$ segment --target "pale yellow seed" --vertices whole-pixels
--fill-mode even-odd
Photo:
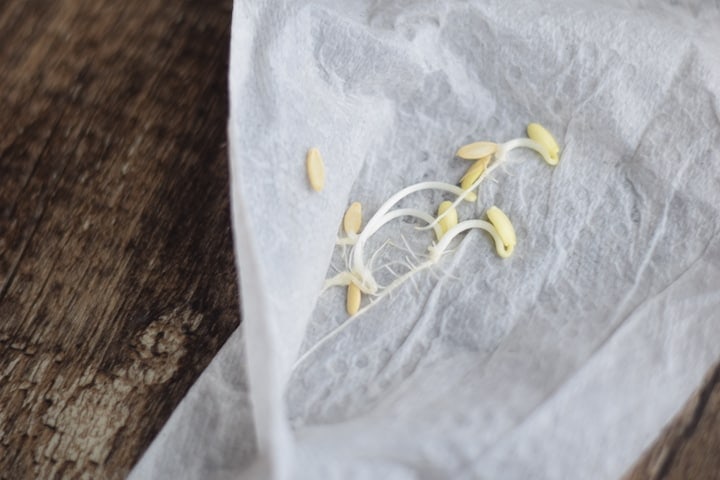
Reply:
[[[438,217],[446,212],[448,213],[438,222],[441,233],[438,240],[449,230],[458,224],[458,217],[456,209],[452,206],[453,202],[449,201],[444,201],[439,205],[437,213]]]
[[[306,158],[306,165],[308,178],[313,189],[319,192],[323,190],[325,182],[325,169],[323,160],[318,149],[313,147],[308,150]]]
[[[505,213],[496,206],[493,206],[487,210],[486,214],[489,220],[493,225],[498,235],[503,242],[504,250],[495,245],[499,255],[503,257],[508,257],[512,252],[516,243],[516,234],[511,222]]]
[[[492,142],[482,141],[462,146],[456,153],[456,156],[464,159],[475,160],[494,154],[497,150],[497,144]]]
[[[470,188],[485,170],[492,156],[486,156],[476,161],[467,171],[461,180],[461,187],[464,191]]]
[[[550,132],[541,125],[537,123],[530,123],[527,128],[527,133],[529,138],[542,145],[547,149],[551,160],[552,160],[551,164],[554,165],[558,163],[560,149],[555,139]]]
[[[347,290],[347,295],[346,308],[348,315],[355,315],[358,311],[360,307],[362,294],[358,286],[353,283],[349,283]]]
[[[360,230],[362,225],[362,207],[360,202],[353,202],[348,208],[344,216],[343,221],[343,227],[347,235],[353,234],[357,234]]]

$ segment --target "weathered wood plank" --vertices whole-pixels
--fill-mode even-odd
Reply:
[[[150,0],[121,2],[61,0],[63,1],[0,2],[0,295],[0,478],[121,477],[126,473],[239,320],[228,206],[225,128],[227,113],[226,83],[231,1],[173,2]]]

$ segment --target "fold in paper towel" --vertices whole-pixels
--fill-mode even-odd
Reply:
[[[441,2],[437,1],[295,2],[238,0],[235,4],[230,79],[232,206],[243,310],[243,332],[233,336],[184,401],[133,472],[132,478],[268,478],[617,478],[628,469],[682,405],[720,354],[720,155],[720,89],[718,8],[704,3],[679,5],[578,2]],[[474,140],[504,141],[522,135],[527,122],[540,121],[554,133],[564,149],[559,165],[551,169],[531,153],[520,153],[480,188],[478,204],[459,208],[461,218],[479,217],[489,205],[498,205],[513,219],[519,243],[508,261],[496,258],[486,236],[471,232],[434,268],[420,273],[293,369],[296,358],[345,321],[344,289],[320,291],[338,255],[334,245],[345,207],[360,200],[367,215],[400,188],[427,179],[456,182],[468,164],[452,157],[456,147]],[[326,162],[327,186],[320,195],[308,188],[303,157],[310,146],[320,147]],[[413,196],[413,206],[431,212],[445,196],[430,193]],[[396,239],[410,228],[400,220],[382,229],[382,238]],[[412,236],[418,246],[433,238],[426,231]]]

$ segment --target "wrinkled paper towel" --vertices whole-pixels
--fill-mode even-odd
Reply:
[[[681,407],[720,355],[720,28],[717,2],[679,4],[575,1],[235,1],[230,73],[231,115],[229,126],[234,231],[244,322],[190,392],[130,476],[134,478],[425,479],[617,478],[627,471]],[[498,258],[487,235],[476,231],[456,240],[455,250],[373,307],[293,370],[293,362],[325,334],[346,321],[343,287],[321,293],[323,281],[339,265],[335,243],[345,208],[352,200],[364,203],[365,222],[384,200],[402,187],[427,179],[456,182],[469,164],[452,157],[457,146],[476,140],[504,141],[524,135],[526,123],[539,121],[555,134],[563,150],[559,166],[550,168],[533,152],[520,150],[481,187],[478,205],[463,204],[461,218],[481,217],[485,208],[497,204],[513,219],[519,242],[511,259]],[[326,161],[327,187],[319,195],[308,187],[303,157],[310,146],[318,146]],[[399,243],[401,233],[412,247],[430,244],[432,236],[399,219],[376,235]],[[445,195],[423,191],[407,202],[430,213]],[[400,248],[389,248],[387,258],[407,256]]]

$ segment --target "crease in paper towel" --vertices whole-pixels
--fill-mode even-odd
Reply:
[[[718,70],[707,50],[718,37],[702,27],[716,12],[694,17],[691,7],[632,8],[623,3],[557,2],[542,6],[529,2],[237,2],[235,7],[230,81],[233,208],[242,290],[250,388],[260,455],[277,478],[554,478],[612,478],[623,474],[657,435],[719,357],[720,255],[717,244],[720,197]],[[530,153],[521,153],[480,190],[479,207],[462,207],[461,218],[480,216],[493,203],[511,215],[519,238],[514,256],[506,262],[495,257],[487,237],[472,232],[431,272],[422,272],[291,372],[293,359],[346,320],[343,288],[319,294],[333,259],[334,243],[345,207],[352,201],[362,201],[368,215],[399,188],[426,179],[456,182],[468,165],[451,157],[456,147],[471,140],[506,140],[521,135],[530,121],[540,121],[555,133],[564,150],[559,166],[552,170]],[[303,157],[307,147],[318,146],[326,159],[327,188],[320,196],[306,186]],[[418,194],[411,203],[431,213],[442,196]],[[381,231],[384,238],[396,238],[405,226],[400,222]]]

